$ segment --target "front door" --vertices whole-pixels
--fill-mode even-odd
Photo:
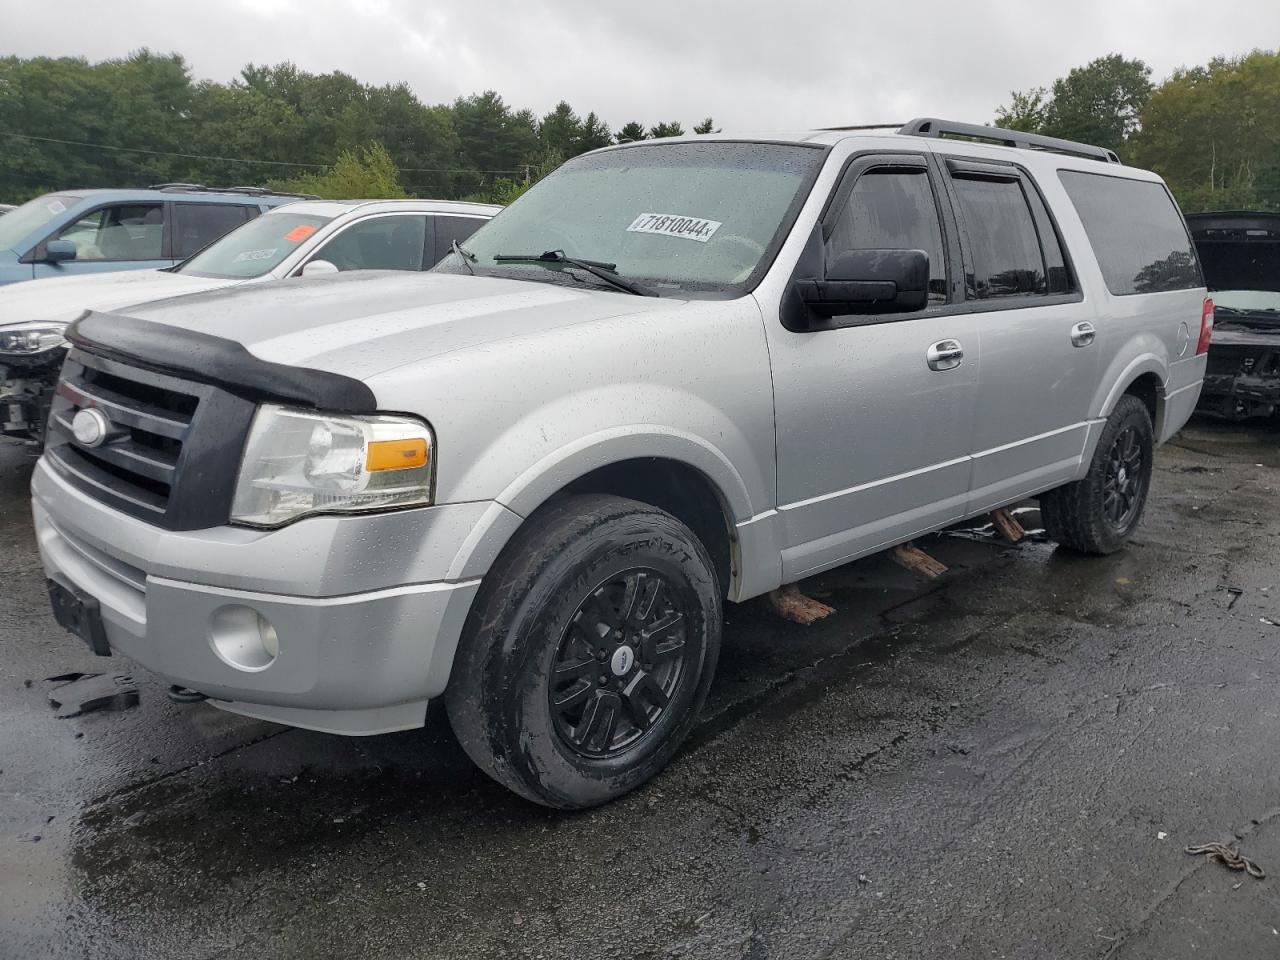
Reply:
[[[81,275],[90,273],[151,268],[155,269],[171,266],[174,261],[165,255],[165,204],[158,202],[138,202],[105,206],[84,215],[47,239],[69,240],[76,245],[76,259],[54,263],[37,261],[34,266],[34,278]]]
[[[792,331],[773,321],[768,325],[775,394],[778,501],[784,535],[783,578],[789,582],[962,517],[969,490],[971,445],[979,366],[978,318],[955,307],[964,290],[950,265],[960,263],[953,221],[940,215],[940,200],[945,196],[939,169],[922,154],[879,154],[856,157],[844,175],[820,227],[826,260],[850,249],[919,249],[930,256],[930,304],[918,313],[849,315],[822,322],[820,330]]]

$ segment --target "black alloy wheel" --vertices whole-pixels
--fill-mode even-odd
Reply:
[[[1108,453],[1103,489],[1103,513],[1108,522],[1117,530],[1124,530],[1128,527],[1139,504],[1143,486],[1144,458],[1136,427],[1131,426],[1118,433]]]
[[[559,643],[548,689],[556,733],[567,748],[589,759],[616,756],[634,747],[660,718],[687,674],[684,668],[686,612],[680,608],[678,594],[659,571],[639,567],[611,577],[586,597],[574,614]]]

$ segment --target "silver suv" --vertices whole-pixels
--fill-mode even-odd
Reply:
[[[443,697],[462,746],[485,771],[526,798],[565,809],[602,803],[646,781],[669,760],[694,723],[716,668],[724,600],[736,602],[1028,496],[1039,496],[1047,531],[1067,548],[1096,554],[1118,550],[1139,521],[1151,482],[1153,449],[1184,424],[1200,391],[1213,314],[1183,219],[1162,181],[1091,146],[923,119],[896,131],[836,130],[753,138],[711,136],[622,145],[573,159],[484,226],[428,275],[360,273],[209,293],[83,318],[73,327],[46,448],[32,482],[37,532],[57,618],[103,655],[115,650],[229,711],[334,733],[371,734],[423,725],[428,700]]]

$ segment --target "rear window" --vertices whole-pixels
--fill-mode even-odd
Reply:
[[[1182,217],[1165,187],[1161,183],[1064,170],[1059,172],[1060,178],[1082,221],[1110,292],[1118,296],[1197,288],[1203,285],[1200,270]]]
[[[178,203],[175,207],[173,232],[174,236],[175,256],[184,259],[193,255],[217,239],[258,214],[258,209],[234,204]]]

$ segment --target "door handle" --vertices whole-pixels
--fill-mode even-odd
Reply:
[[[934,343],[928,347],[926,354],[927,366],[934,371],[945,371],[959,367],[964,357],[963,349],[959,341],[952,339],[945,339]]]
[[[1090,322],[1081,322],[1074,325],[1071,329],[1070,338],[1074,347],[1081,348],[1087,346],[1093,342],[1096,336],[1096,329]]]

